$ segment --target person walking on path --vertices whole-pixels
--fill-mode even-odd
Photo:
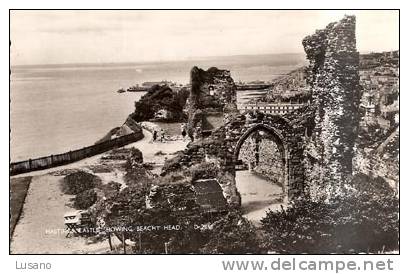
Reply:
[[[157,131],[158,130],[154,129],[153,134],[153,141],[154,143],[157,139]]]
[[[161,140],[160,138],[161,142],[163,142],[165,141],[165,132],[162,128],[161,131]]]

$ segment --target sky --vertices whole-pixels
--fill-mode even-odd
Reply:
[[[11,65],[45,64],[88,63],[145,62],[153,61],[186,60],[202,57],[240,55],[294,53],[303,53],[301,41],[305,36],[314,33],[316,29],[321,29],[331,22],[340,20],[346,14],[355,14],[357,18],[356,34],[358,51],[362,53],[395,50],[399,49],[399,11],[39,11],[11,11],[10,21],[11,57]]]

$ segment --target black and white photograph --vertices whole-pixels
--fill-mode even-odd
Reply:
[[[9,9],[9,117],[9,255],[81,254],[132,255],[162,254],[217,255],[373,254],[400,255],[400,10],[49,10]],[[16,262],[16,269],[30,269],[29,264]]]

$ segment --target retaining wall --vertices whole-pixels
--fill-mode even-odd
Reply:
[[[60,154],[52,155],[44,157],[22,161],[18,162],[10,163],[10,175],[15,175],[28,172],[50,168],[63,165],[87,158],[110,150],[116,148],[135,142],[143,138],[143,134],[140,132],[136,132],[113,139],[109,140],[103,142],[79,149]]]

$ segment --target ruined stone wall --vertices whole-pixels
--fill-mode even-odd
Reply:
[[[165,175],[176,171],[185,170],[195,165],[205,163],[214,163],[219,169],[220,176],[216,178],[223,191],[223,194],[229,205],[235,207],[240,205],[240,197],[235,185],[235,166],[233,158],[233,150],[230,142],[225,142],[226,135],[224,130],[219,129],[216,134],[202,140],[198,140],[194,143],[190,143],[186,149],[174,158],[166,161],[161,175]]]
[[[388,136],[388,138],[375,149],[369,147],[357,149],[354,159],[354,174],[358,173],[362,173],[374,178],[380,177],[384,180],[397,192],[399,191],[399,174],[400,134],[399,126]]]
[[[354,159],[354,173],[362,173],[367,175],[373,178],[379,177],[383,179],[388,183],[391,188],[398,192],[399,188],[399,163],[394,159],[385,159],[383,156],[385,155],[379,155],[378,153],[372,152],[365,153],[363,150],[359,150],[356,155]]]
[[[195,164],[206,162],[213,162],[221,169],[222,178],[218,178],[225,197],[229,204],[237,206],[240,205],[240,196],[236,188],[235,181],[235,168],[239,155],[240,147],[251,134],[258,130],[262,130],[274,135],[277,145],[284,149],[284,154],[286,166],[284,167],[283,174],[285,174],[285,191],[287,198],[291,199],[297,197],[304,196],[305,192],[305,172],[303,164],[304,136],[307,127],[310,127],[311,121],[307,118],[311,117],[311,111],[308,109],[303,109],[288,115],[286,118],[260,113],[250,114],[250,118],[240,114],[233,115],[227,123],[213,132],[211,136],[204,139],[191,143],[186,150],[173,159],[167,161],[163,169],[164,174],[177,170],[187,168]]]
[[[257,147],[257,143],[254,137],[252,137],[254,136],[250,137],[243,143],[241,148],[240,151],[238,159],[242,161],[244,165],[248,166],[249,164],[253,164],[257,162],[257,157],[256,153]]]
[[[359,70],[359,55],[356,50],[355,31],[355,17],[347,16],[338,22],[329,24],[325,29],[321,30],[303,40],[303,45],[310,63],[306,70],[306,80],[311,90],[311,101],[309,105],[282,116],[257,113],[242,115],[234,111],[236,103],[235,86],[228,72],[212,68],[207,71],[194,67],[191,73],[192,88],[188,103],[189,115],[189,134],[192,135],[200,129],[207,114],[212,111],[221,111],[226,121],[224,125],[212,131],[209,137],[195,139],[183,153],[165,163],[164,173],[188,167],[201,162],[214,162],[223,174],[218,180],[223,190],[223,194],[230,205],[240,205],[240,197],[235,184],[235,166],[237,162],[240,147],[254,130],[264,130],[273,135],[278,148],[284,150],[284,191],[289,199],[300,197],[321,198],[328,198],[339,192],[352,175],[352,163],[359,122],[358,106],[360,101]]]
[[[222,111],[224,106],[230,103],[236,103],[236,87],[233,79],[231,78],[230,71],[226,70],[221,70],[217,68],[213,67],[210,68],[206,71],[197,67],[193,67],[191,70],[191,94],[189,99],[192,107],[199,109],[216,108],[220,108]]]
[[[281,186],[284,186],[285,180],[284,175],[285,177],[285,167],[282,161],[281,154],[279,149],[277,145],[273,140],[263,139],[260,144],[260,150],[259,163],[255,170],[258,173],[263,175],[268,178],[273,182]]]
[[[271,135],[261,129],[265,133],[259,139],[254,135],[258,132],[255,132],[245,140],[240,149],[238,160],[242,162],[243,165],[250,168],[257,173],[269,178],[273,182],[281,186],[284,186],[285,166],[282,160],[284,156],[282,155],[283,151],[279,148],[274,139]]]
[[[191,71],[191,90],[186,107],[189,119],[188,120],[188,133],[191,137],[200,138],[202,134],[202,128],[206,122],[206,118],[209,113],[213,115],[219,113],[225,113],[237,110],[237,104],[236,87],[234,81],[231,77],[230,72],[226,70],[220,70],[214,67],[210,68],[206,71],[194,66]]]
[[[352,165],[353,151],[359,123],[359,114],[358,110],[360,98],[359,91],[359,54],[356,49],[355,26],[355,16],[345,16],[341,21],[329,24],[325,29],[319,30],[314,34],[305,38],[302,42],[310,64],[307,68],[307,81],[312,90],[312,103],[315,108],[315,126],[309,146],[314,160],[306,164],[310,169],[308,183],[312,184],[317,183],[325,187],[328,195],[339,192],[341,187],[345,184],[352,174]]]

